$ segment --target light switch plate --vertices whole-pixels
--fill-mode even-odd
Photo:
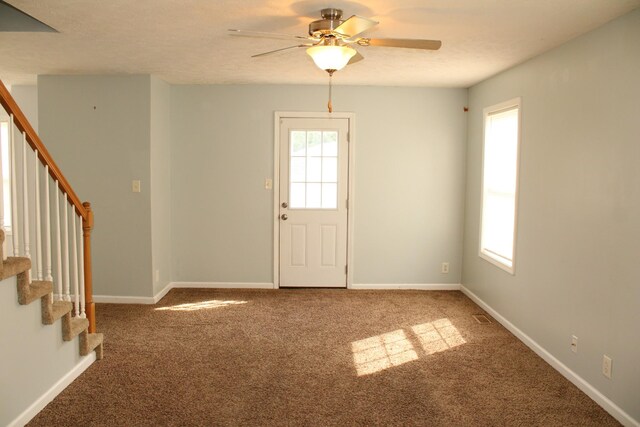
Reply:
[[[265,181],[265,189],[267,190],[271,190],[273,187],[273,180],[270,178],[266,178]]]
[[[140,193],[141,191],[141,181],[139,180],[133,180],[132,183],[132,192],[136,193]]]

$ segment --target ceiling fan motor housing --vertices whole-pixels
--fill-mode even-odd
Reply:
[[[323,19],[314,21],[309,24],[309,35],[318,38],[332,33],[338,26],[344,22],[340,19],[343,13],[341,9],[328,8],[321,10],[321,15]]]

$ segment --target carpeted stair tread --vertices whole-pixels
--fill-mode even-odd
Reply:
[[[47,295],[42,298],[42,320],[43,324],[53,324],[57,320],[61,318],[66,314],[71,312],[73,308],[73,304],[71,302],[63,301],[59,301],[51,302],[51,295]]]
[[[52,282],[48,281],[33,281],[27,285],[22,285],[19,277],[18,292],[18,297],[20,305],[26,305],[52,292],[53,288]],[[26,275],[25,273],[21,273],[20,276]]]
[[[31,259],[24,257],[8,257],[2,264],[3,268],[0,276],[2,280],[3,279],[28,271],[31,267]]]
[[[72,317],[70,313],[66,313],[63,318],[63,338],[65,341],[69,341],[78,336],[81,332],[85,330],[89,327],[89,323],[88,319],[84,318],[76,317]]]
[[[80,354],[83,356],[90,354],[94,350],[96,351],[97,359],[102,359],[103,353],[102,355],[103,333],[89,333],[85,329],[80,335]]]

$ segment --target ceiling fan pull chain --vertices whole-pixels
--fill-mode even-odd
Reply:
[[[329,76],[330,76],[329,85],[329,92],[328,111],[330,113],[332,113],[333,109],[332,102],[332,73],[330,73]]]

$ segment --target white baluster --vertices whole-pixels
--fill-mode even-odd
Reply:
[[[41,281],[43,278],[42,247],[41,219],[40,200],[39,164],[38,150],[35,150],[34,165],[35,187],[35,217],[36,225],[35,229],[36,235],[36,252],[37,274],[37,279]]]
[[[23,232],[24,242],[24,256],[31,259],[29,236],[29,220],[28,197],[28,182],[27,159],[27,141],[26,134],[27,133],[23,132],[23,151],[22,155],[23,171],[23,213],[24,223],[23,227],[24,233]]]
[[[73,271],[74,293],[74,313],[76,318],[80,315],[79,304],[79,291],[78,268],[78,259],[77,244],[76,221],[76,216],[75,212],[72,212],[72,236],[73,242],[72,249]]]
[[[45,280],[49,281],[53,281],[52,272],[52,261],[51,234],[51,220],[50,197],[50,187],[49,183],[50,179],[49,174],[49,169],[48,165],[45,165],[45,208],[46,214],[45,219],[45,247],[46,253],[45,276]]]
[[[65,301],[71,301],[70,294],[70,288],[69,265],[69,241],[68,218],[68,201],[65,194],[64,196],[64,248],[63,253],[65,254],[64,273],[64,297],[63,297]]]
[[[62,256],[61,235],[60,212],[60,193],[59,184],[57,180],[55,181],[56,189],[56,235],[57,259],[57,265],[56,274],[58,294],[58,299],[61,300],[63,299],[68,301],[63,294],[63,286],[62,263]]]
[[[79,243],[78,266],[80,297],[80,306],[81,310],[80,317],[86,318],[85,306],[86,304],[85,298],[84,279],[84,264],[83,260],[84,254],[84,246],[82,230],[82,219],[78,215],[78,223]]]
[[[11,191],[12,223],[13,256],[15,257],[19,256],[19,239],[18,216],[17,189],[16,164],[15,153],[15,139],[13,119],[13,115],[11,115],[10,130],[10,157],[11,163],[10,167],[11,171]]]

